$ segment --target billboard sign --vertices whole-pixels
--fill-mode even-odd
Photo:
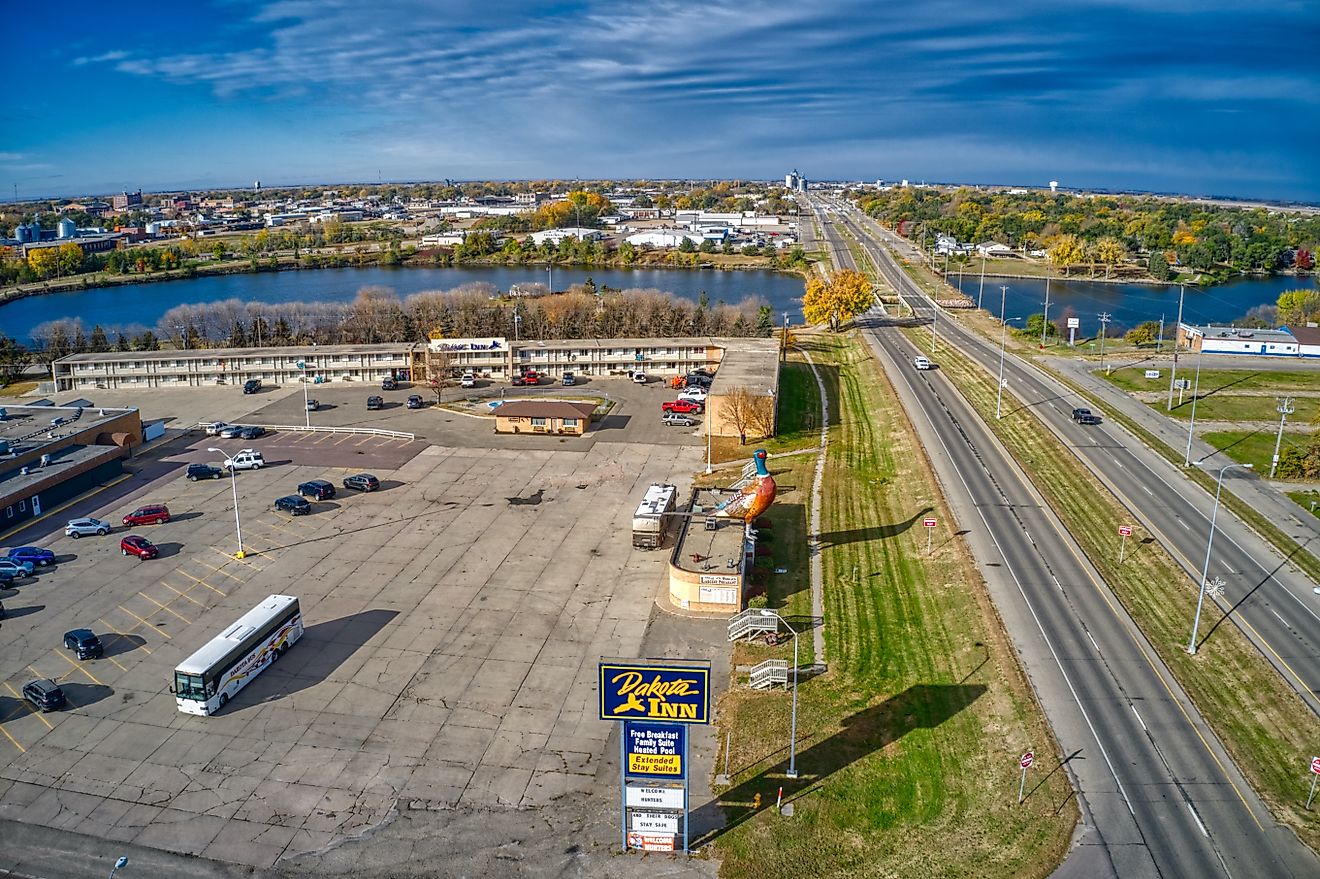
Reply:
[[[626,763],[625,775],[678,779],[686,775],[683,763],[686,729],[683,724],[626,721],[624,728]]]
[[[644,833],[667,834],[673,837],[679,833],[679,820],[681,813],[676,812],[670,813],[631,811],[630,816],[630,830],[636,833]]]
[[[602,660],[599,665],[600,719],[605,720],[651,720],[678,723],[706,724],[710,722],[710,662],[686,661],[671,663],[654,660]]]
[[[680,786],[649,786],[628,784],[625,793],[625,806],[630,809],[665,810],[680,810],[684,808],[684,788]]]
[[[675,851],[675,836],[671,834],[665,834],[631,832],[627,833],[627,843],[629,848],[647,851]]]

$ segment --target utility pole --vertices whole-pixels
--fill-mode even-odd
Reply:
[[[1104,344],[1107,324],[1111,319],[1110,313],[1106,312],[1097,315],[1101,325],[1100,346],[1100,354],[1101,364],[1105,366],[1104,351]],[[1109,369],[1106,365],[1106,376],[1110,373]]]
[[[1190,454],[1191,454],[1196,413],[1196,407],[1199,394],[1199,376],[1202,360],[1202,354],[1198,352],[1192,403],[1191,416],[1189,423],[1187,445],[1185,455],[1184,467],[1189,467],[1191,464]]]
[[[1160,321],[1158,334],[1157,337],[1157,354],[1162,350],[1162,340],[1164,328],[1165,317],[1163,313],[1162,313]]]
[[[1045,295],[1044,310],[1044,319],[1042,322],[1042,328],[1040,348],[1043,350],[1046,344],[1047,331],[1049,326],[1048,317],[1050,286],[1051,278],[1047,275],[1047,283]]]
[[[1281,397],[1275,410],[1281,414],[1278,433],[1276,440],[1276,445],[1272,459],[1270,474],[1270,478],[1274,478],[1279,459],[1282,435],[1287,416],[1295,411],[1294,398],[1290,397]]]
[[[984,284],[986,263],[986,256],[983,252],[983,259],[979,285],[977,306],[978,310],[981,308],[984,288]]]
[[[783,314],[783,325],[781,349],[781,361],[786,361],[787,351],[787,342],[788,324],[789,312],[785,311]]]
[[[1185,285],[1180,285],[1180,295],[1177,322],[1175,328],[1173,359],[1166,411],[1171,411],[1173,407],[1173,392],[1174,392],[1179,350],[1178,333],[1181,327],[1185,292]]]

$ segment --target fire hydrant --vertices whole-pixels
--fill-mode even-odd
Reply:
[[[761,807],[761,795],[759,792],[754,795],[753,804],[753,809],[758,811]]]

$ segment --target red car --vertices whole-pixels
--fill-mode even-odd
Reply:
[[[163,504],[153,504],[143,506],[124,517],[122,522],[126,526],[132,526],[164,523],[170,521],[170,513],[167,506]]]
[[[124,556],[134,555],[141,559],[155,559],[159,553],[158,548],[147,539],[137,535],[127,535],[121,541],[121,551]]]
[[[673,412],[681,414],[701,414],[704,409],[703,405],[699,402],[693,400],[681,399],[679,400],[664,402],[661,404],[662,412]]]

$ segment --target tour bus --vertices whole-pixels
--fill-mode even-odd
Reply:
[[[188,714],[211,715],[224,707],[231,697],[277,659],[303,635],[303,627],[298,599],[292,596],[271,595],[241,617],[177,667],[171,692],[175,693],[178,709]]]

